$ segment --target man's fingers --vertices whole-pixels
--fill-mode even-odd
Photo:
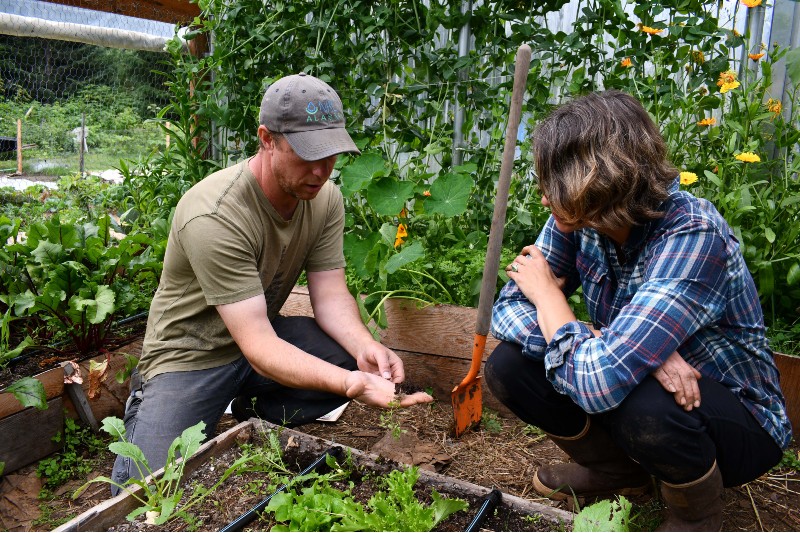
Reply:
[[[433,401],[433,397],[425,392],[420,391],[412,394],[406,395],[401,398],[399,403],[401,407],[409,407],[421,403],[429,403]]]

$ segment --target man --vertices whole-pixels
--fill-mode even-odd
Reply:
[[[125,423],[128,440],[141,448],[153,471],[164,465],[170,443],[185,429],[203,420],[211,433],[229,402],[238,420],[256,415],[276,423],[297,425],[312,421],[352,398],[381,408],[396,400],[394,385],[404,380],[403,363],[395,353],[375,341],[363,323],[345,281],[343,247],[344,207],[340,191],[329,179],[339,153],[360,153],[345,129],[345,119],[340,98],[329,85],[312,76],[302,74],[283,77],[268,88],[262,101],[258,131],[259,149],[255,157],[211,175],[190,189],[178,203],[170,232],[160,284],[151,305],[141,360],[132,381],[132,392],[126,407]],[[309,294],[315,318],[278,316],[279,311],[302,272],[306,272]],[[130,460],[119,456],[114,467],[114,480],[120,484],[139,473]],[[425,392],[399,398],[402,407],[433,400]]]

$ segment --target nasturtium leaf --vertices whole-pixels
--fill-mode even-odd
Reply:
[[[40,410],[47,409],[46,393],[43,384],[38,380],[32,377],[25,377],[16,381],[6,388],[5,392],[12,393],[19,402],[25,407],[34,407]]]
[[[393,248],[397,231],[397,226],[387,222],[383,224],[379,230],[379,232],[384,243],[386,243],[389,247]]]
[[[349,197],[368,186],[375,177],[384,176],[386,173],[386,165],[381,155],[377,153],[365,153],[358,157],[349,165],[341,169],[341,189],[342,193],[345,197]]]
[[[367,200],[370,206],[379,215],[390,216],[399,214],[405,206],[406,201],[413,196],[414,184],[408,181],[402,181],[388,177],[385,177],[371,183],[367,188]]]
[[[364,237],[351,233],[344,235],[344,251],[347,263],[359,277],[366,279],[370,278],[375,272],[378,255],[376,247],[380,239],[380,235],[374,232]]]
[[[425,251],[421,242],[417,241],[403,248],[400,252],[390,257],[386,264],[385,270],[386,268],[387,273],[392,274],[402,267],[415,261],[425,256]]]
[[[451,173],[440,176],[431,186],[430,191],[431,195],[425,198],[424,203],[426,211],[443,215],[449,217],[458,215],[466,211],[471,191],[474,185],[473,179],[469,175]]]

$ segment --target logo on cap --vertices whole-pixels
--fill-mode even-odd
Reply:
[[[331,100],[321,100],[317,106],[313,101],[309,101],[306,107],[306,114],[307,112],[306,122],[334,122],[343,120],[344,116],[342,112],[337,110],[336,107],[335,102]],[[321,115],[317,115],[320,111]]]

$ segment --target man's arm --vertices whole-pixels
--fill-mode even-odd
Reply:
[[[376,341],[363,323],[356,302],[348,291],[343,268],[325,271],[307,272],[309,294],[316,321],[324,331],[340,344],[345,350],[356,358],[359,369],[382,377],[395,383],[401,383],[405,378],[402,360],[395,353]]]
[[[267,307],[262,294],[239,302],[217,306],[217,310],[235,341],[249,362],[258,373],[289,387],[325,391],[361,401],[369,405],[386,407],[395,399],[395,385],[389,381],[366,372],[345,370],[315,357],[284,341],[277,336],[267,317]],[[399,400],[402,407],[433,400],[411,395]]]

